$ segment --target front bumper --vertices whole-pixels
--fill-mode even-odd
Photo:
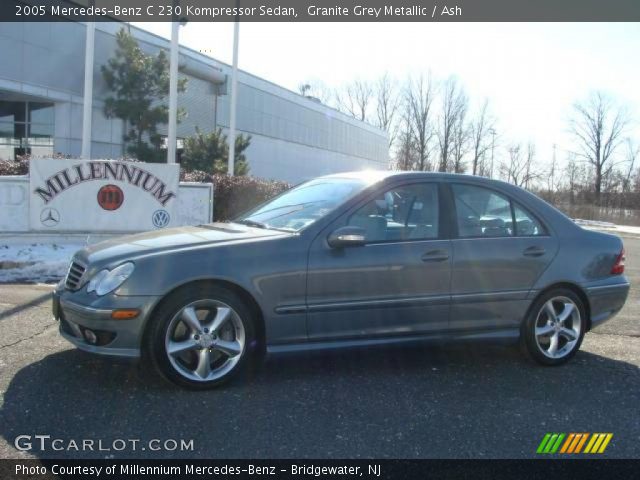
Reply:
[[[112,305],[102,305],[98,306],[86,305],[73,298],[77,294],[58,289],[53,292],[52,305],[53,317],[60,322],[59,329],[61,336],[80,349],[91,353],[121,357],[138,358],[141,353],[140,349],[143,332],[147,317],[155,302],[153,297],[111,297]],[[110,316],[115,309],[135,308],[141,311],[135,319],[121,320],[115,320]]]

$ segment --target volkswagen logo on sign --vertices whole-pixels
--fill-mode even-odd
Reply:
[[[41,211],[40,220],[43,225],[47,227],[53,227],[57,225],[60,221],[60,214],[56,209],[52,208],[46,208]]]
[[[153,225],[158,228],[162,228],[167,226],[170,221],[170,217],[169,213],[165,210],[158,210],[153,213],[152,218]]]

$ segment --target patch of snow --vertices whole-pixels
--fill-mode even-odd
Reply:
[[[594,226],[610,228],[616,227],[615,223],[601,221],[591,220],[578,219],[574,219],[574,222],[579,225],[584,226]]]
[[[623,233],[627,234],[640,235],[640,227],[636,226],[622,225],[618,225],[608,222],[590,220],[574,219],[574,222],[584,228],[592,230],[599,230],[608,232],[613,233]]]
[[[65,276],[71,259],[75,252],[84,247],[84,243],[50,244],[33,243],[29,244],[0,244],[0,283],[55,283]]]

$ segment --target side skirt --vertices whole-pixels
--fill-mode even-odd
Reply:
[[[370,338],[353,338],[285,344],[273,344],[267,346],[267,356],[273,356],[290,353],[295,353],[371,347],[381,346],[431,344],[442,344],[458,342],[477,342],[484,341],[513,344],[519,340],[520,332],[518,328],[490,330],[455,332],[445,332],[425,335]]]

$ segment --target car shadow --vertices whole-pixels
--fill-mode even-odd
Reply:
[[[0,412],[0,434],[11,446],[19,435],[47,435],[65,440],[61,445],[88,439],[100,440],[109,448],[115,439],[161,439],[195,440],[193,451],[105,450],[56,450],[35,448],[28,453],[40,458],[206,458],[387,457],[424,457],[531,456],[545,431],[605,431],[638,436],[640,429],[634,415],[639,399],[640,370],[634,365],[581,351],[568,365],[556,368],[539,367],[524,359],[515,348],[482,344],[442,346],[433,345],[408,348],[384,348],[269,358],[265,365],[221,389],[201,392],[181,390],[167,383],[141,362],[114,361],[70,349],[54,354],[21,369],[9,383]],[[427,447],[426,432],[433,436],[444,435],[448,441]],[[618,453],[633,456],[633,450],[619,449]],[[502,432],[500,439],[490,432]],[[389,438],[381,441],[380,431]],[[522,439],[516,443],[510,435]]]

